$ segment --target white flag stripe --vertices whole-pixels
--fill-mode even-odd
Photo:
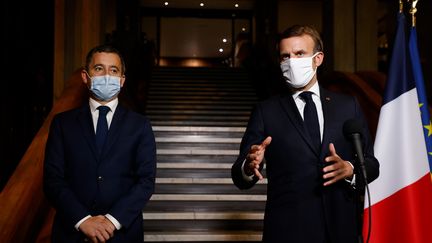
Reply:
[[[374,148],[376,156],[380,163],[380,174],[378,178],[370,184],[371,198],[371,206],[418,180],[429,172],[427,151],[424,140],[424,136],[421,124],[420,110],[415,108],[419,106],[416,89],[412,89],[386,104],[381,109]]]

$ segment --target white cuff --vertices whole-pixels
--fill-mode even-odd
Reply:
[[[356,182],[355,184],[356,175],[354,174],[353,173],[353,177],[350,181],[350,179],[345,179],[346,182],[350,183],[351,186],[355,187]],[[349,161],[347,161],[351,166],[353,169],[354,172],[354,167],[352,163]]]
[[[90,215],[89,215],[85,217],[84,218],[77,222],[77,224],[75,224],[75,228],[78,232],[79,230],[79,226],[86,220],[92,216]]]
[[[105,217],[114,225],[117,230],[120,230],[122,226],[119,222],[119,221],[115,219],[112,215],[108,214],[106,214]]]
[[[248,182],[253,181],[253,179],[254,175],[249,176],[247,175],[246,174],[244,170],[244,166],[246,161],[246,159],[245,159],[242,164],[241,168],[241,172],[244,180]]]

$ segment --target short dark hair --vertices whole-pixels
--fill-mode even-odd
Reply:
[[[324,48],[323,47],[323,42],[319,33],[314,27],[306,25],[294,25],[284,30],[280,35],[279,42],[279,44],[282,39],[299,36],[308,35],[312,38],[315,44],[314,47],[314,53],[319,52],[323,52]]]
[[[111,45],[106,44],[102,44],[91,49],[88,53],[86,57],[86,61],[85,68],[88,72],[89,70],[89,66],[92,59],[95,53],[99,53],[103,52],[108,53],[113,53],[118,55],[120,59],[121,63],[122,74],[124,74],[126,70],[125,63],[124,59],[119,50],[118,50],[114,47]]]

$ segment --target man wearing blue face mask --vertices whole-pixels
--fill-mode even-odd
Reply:
[[[254,186],[257,181],[263,179],[261,172],[265,160],[268,182],[263,237],[263,242],[346,243],[360,242],[361,228],[359,221],[358,196],[356,189],[363,186],[357,175],[359,166],[356,162],[350,142],[345,139],[342,129],[344,122],[350,119],[361,120],[365,163],[369,183],[379,176],[379,164],[373,153],[373,147],[367,126],[359,105],[355,98],[326,90],[319,86],[316,73],[317,68],[322,64],[324,57],[322,40],[317,31],[309,26],[294,25],[282,33],[279,43],[280,67],[290,92],[273,97],[258,104],[252,113],[245,133],[241,142],[240,153],[232,168],[232,178],[236,186],[241,189],[248,189]]]
[[[115,242],[143,242],[143,226],[142,209],[150,198],[154,190],[156,163],[156,153],[155,140],[149,120],[143,116],[121,106],[118,101],[118,95],[125,82],[125,66],[123,58],[116,49],[108,45],[94,47],[87,55],[85,68],[80,75],[89,90],[89,102],[78,108],[58,114],[53,119],[46,147],[43,180],[45,194],[56,210],[56,214],[52,230],[52,242]]]

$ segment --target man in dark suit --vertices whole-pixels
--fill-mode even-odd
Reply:
[[[351,143],[344,138],[342,129],[344,122],[350,119],[359,119],[362,123],[363,144],[365,159],[365,165],[369,183],[377,178],[379,173],[379,164],[373,153],[373,148],[367,126],[357,100],[352,97],[330,92],[320,87],[317,81],[316,70],[322,63],[324,57],[322,39],[313,27],[296,25],[283,32],[279,44],[281,70],[290,89],[289,93],[273,97],[258,104],[251,115],[247,129],[242,139],[239,156],[232,168],[232,177],[235,185],[241,189],[251,188],[259,180],[263,178],[261,171],[265,162],[268,181],[267,190],[267,198],[264,221],[263,242],[342,243],[358,243],[359,231],[358,199],[355,188],[361,186],[361,176],[358,172],[358,165],[353,154]]]
[[[118,103],[118,94],[125,81],[125,66],[123,58],[117,50],[110,46],[104,45],[93,48],[87,55],[85,70],[82,71],[82,79],[89,89],[90,98],[88,103],[79,108],[57,114],[52,122],[46,148],[44,170],[44,190],[47,197],[57,211],[52,230],[52,242],[71,242],[143,242],[143,225],[142,210],[154,191],[156,164],[156,151],[154,137],[150,123],[144,116],[126,109]]]

